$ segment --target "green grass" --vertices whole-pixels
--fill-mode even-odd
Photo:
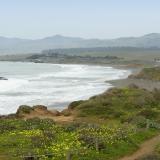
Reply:
[[[60,126],[56,124],[51,120],[47,120],[33,119],[25,121],[23,120],[9,120],[5,119],[0,121],[0,158],[2,155],[4,160],[17,160],[21,159],[23,155],[29,155],[27,154],[36,155],[53,154],[55,158],[50,158],[57,160],[62,159],[66,159],[66,155],[69,150],[73,155],[73,160],[92,160],[93,158],[99,160],[107,159],[112,160],[117,159],[117,158],[133,152],[138,149],[138,145],[147,139],[157,134],[158,130],[148,129],[141,129],[141,131],[135,132],[131,130],[138,128],[134,125],[128,124],[127,126],[125,125],[115,123],[112,127],[104,125],[84,124],[72,124],[64,126]],[[95,139],[97,136],[99,139],[99,151],[96,151],[95,144]],[[46,157],[42,157],[39,159],[44,159],[50,160]],[[111,139],[109,137],[113,135],[115,136]]]
[[[0,158],[5,160],[20,160],[25,155],[41,155],[40,160],[61,160],[66,159],[66,155],[69,153],[73,154],[72,160],[115,160],[122,156],[130,154],[137,150],[140,144],[146,140],[158,134],[159,130],[155,127],[160,121],[160,103],[159,99],[160,95],[160,90],[149,91],[132,86],[127,88],[119,89],[114,88],[100,95],[92,97],[89,100],[74,102],[70,104],[68,112],[71,114],[75,112],[80,123],[73,123],[66,125],[58,125],[53,120],[45,119],[42,120],[37,118],[28,120],[14,119],[0,119]],[[45,156],[43,156],[49,154],[53,154],[52,158]],[[153,124],[148,126],[151,121]]]
[[[149,80],[160,81],[160,67],[153,67],[151,68],[146,68],[142,69],[142,71],[138,74],[134,76],[130,76],[132,77],[140,79],[145,79]]]
[[[160,91],[156,90],[152,92],[143,89],[127,87],[128,88],[118,89],[114,88],[100,95],[96,96],[93,97],[88,100],[85,101],[75,102],[73,107],[69,107],[73,112],[75,111],[78,115],[80,117],[97,117],[110,120],[117,120],[123,122],[129,122],[137,118],[138,117],[142,117],[146,119],[152,119],[150,120],[160,121],[160,115],[159,117],[160,111],[160,103],[159,99]]]

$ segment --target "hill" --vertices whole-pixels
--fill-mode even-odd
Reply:
[[[12,38],[0,37],[0,54],[26,53],[30,53],[41,52],[42,50],[60,48],[83,48],[102,47],[132,47],[145,48],[156,47],[160,48],[160,34],[158,33],[152,33],[139,37],[128,37],[113,39],[102,39],[104,40],[98,39],[87,39],[76,37],[67,37],[59,35],[48,37],[42,39],[38,39],[34,40],[28,39]]]
[[[56,160],[76,160],[80,159],[89,160],[116,160],[126,155],[130,155],[138,149],[144,141],[158,134],[159,134],[160,110],[160,104],[159,100],[160,94],[160,90],[155,90],[151,92],[137,87],[133,85],[127,88],[119,89],[114,88],[100,95],[95,96],[85,101],[80,101],[71,103],[68,109],[60,113],[56,112],[56,114],[47,110],[46,106],[35,106],[32,108],[28,106],[21,106],[15,115],[5,116],[0,117],[0,158],[4,160],[37,159],[44,160],[42,159],[49,160],[53,159]],[[55,123],[51,117],[52,115],[57,117],[61,116],[70,117],[69,113],[75,115],[75,121],[63,124]],[[36,117],[29,117],[30,114],[35,115],[36,112]],[[48,118],[42,114],[49,114]]]
[[[142,71],[136,75],[131,75],[130,78],[143,79],[156,81],[160,81],[160,67],[158,66],[159,67],[146,68],[142,69]]]
[[[94,96],[87,100],[72,102],[67,109],[61,112],[53,111],[48,111],[46,107],[38,105],[33,107],[27,106],[21,106],[16,113],[8,116],[0,116],[0,159],[7,160],[33,159],[48,160],[52,159],[57,160],[61,159],[76,160],[80,159],[89,160],[116,160],[127,155],[130,155],[142,146],[141,144],[148,139],[158,134],[160,130],[160,100],[160,89],[155,89],[151,91],[137,87],[138,86],[132,84],[130,86],[122,88],[113,88],[102,94]],[[47,53],[39,55],[40,54],[31,55],[27,58],[36,59],[50,57],[48,58],[59,56],[57,57],[65,56],[71,59],[72,55],[63,55],[63,52],[68,50],[60,50],[60,54]],[[149,68],[142,70],[141,73],[145,71],[145,75],[149,75],[149,79],[153,77],[155,80],[159,74],[159,69],[157,68]],[[119,60],[119,58],[111,56],[104,57],[89,57],[77,56],[77,58],[85,60],[89,58],[92,60],[95,58],[107,60],[108,59],[112,59]],[[155,155],[150,155],[138,160],[143,160],[150,159],[155,157],[158,160],[160,156],[160,147],[158,146],[155,152]],[[92,48],[87,51],[93,53]]]
[[[114,88],[100,95],[92,97],[89,100],[81,101],[74,102],[69,105],[69,112],[78,116],[78,117],[86,119],[85,117],[89,117],[94,119],[98,121],[98,119],[102,119],[103,121],[108,120],[117,120],[122,122],[126,122],[130,123],[132,121],[138,121],[139,117],[141,122],[145,119],[150,119],[155,120],[159,122],[160,120],[160,110],[159,106],[160,90],[154,89],[156,90],[150,91],[149,91],[145,89],[138,88],[138,87],[134,85],[130,85],[129,87],[122,88],[120,89]]]

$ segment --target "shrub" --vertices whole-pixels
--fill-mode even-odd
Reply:
[[[100,95],[96,96],[93,97],[88,100],[84,101],[82,101],[79,103],[75,102],[75,106],[73,111],[78,111],[78,116],[82,117],[89,116],[95,116],[101,118],[101,117],[105,118],[114,119],[118,119],[125,122],[126,121],[130,121],[130,120],[133,116],[138,115],[143,116],[150,119],[158,119],[158,114],[160,110],[160,101],[155,97],[154,93],[147,90],[135,87],[128,87],[130,88],[116,89],[118,88],[111,89],[108,91]]]
[[[24,114],[28,114],[33,110],[30,106],[24,105],[23,105],[19,107],[17,111],[16,115],[20,116]]]
[[[81,100],[79,101],[75,101],[69,104],[68,109],[73,109],[78,106],[84,102],[85,101]]]
[[[159,112],[156,111],[152,109],[144,109],[138,113],[138,115],[143,116],[148,119],[155,119],[159,116]]]

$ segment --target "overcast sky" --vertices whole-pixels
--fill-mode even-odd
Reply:
[[[114,38],[124,36],[137,36],[149,33],[156,32],[160,32],[160,0],[0,0],[0,36],[15,37],[26,38],[30,38],[34,39],[59,34],[66,36],[72,36],[88,38]]]

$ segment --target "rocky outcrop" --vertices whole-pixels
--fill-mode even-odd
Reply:
[[[4,77],[0,77],[0,80],[8,80],[8,79]]]
[[[36,105],[31,108],[34,110],[39,110],[46,111],[47,109],[47,107],[42,105]]]
[[[30,112],[33,111],[33,108],[29,106],[25,105],[23,105],[19,107],[16,113],[16,115],[20,116],[20,115],[32,113]]]
[[[60,112],[54,109],[50,110],[48,110],[46,106],[40,105],[36,105],[32,107],[31,106],[23,105],[18,108],[16,113],[15,114],[5,115],[0,115],[0,119],[24,119],[24,120],[36,118],[43,119],[51,119],[55,122],[63,124],[70,122],[73,122],[74,118],[74,116],[72,114],[71,110],[67,109],[63,110],[65,111]]]
[[[60,114],[60,112],[56,110],[48,110],[46,106],[41,105],[37,105],[32,107],[25,105],[21,106],[20,106],[17,111],[16,114],[17,117],[22,118],[35,118],[33,117],[44,118],[42,117],[47,118],[48,116],[48,118],[56,116],[59,116]]]

